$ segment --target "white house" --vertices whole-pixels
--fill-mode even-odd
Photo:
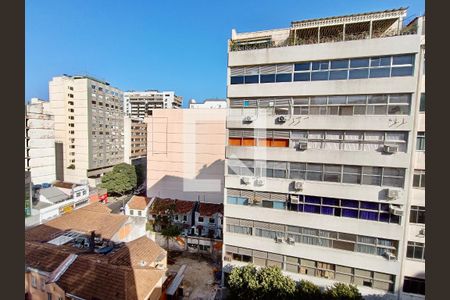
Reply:
[[[134,195],[127,203],[125,206],[125,215],[132,216],[142,217],[147,218],[148,212],[148,210],[151,204],[151,202],[149,198],[142,196],[138,196]]]

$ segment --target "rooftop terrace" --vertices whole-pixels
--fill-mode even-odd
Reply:
[[[418,34],[419,21],[423,19],[417,17],[411,20],[411,17],[405,19],[407,11],[406,7],[397,9],[366,13],[307,20],[299,21],[293,21],[290,28],[243,33],[237,33],[233,30],[231,39],[229,43],[229,52],[281,47],[303,45],[346,41],[379,38],[403,35]]]

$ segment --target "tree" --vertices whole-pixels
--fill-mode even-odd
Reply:
[[[332,287],[328,287],[326,290],[324,294],[325,295],[325,299],[329,299],[350,300],[362,300],[363,298],[357,287],[353,285],[349,285],[342,283],[335,283]]]
[[[167,228],[162,229],[161,234],[166,240],[167,246],[167,252],[169,252],[169,241],[172,240],[176,239],[181,233],[180,229],[175,225],[172,225],[172,224],[166,227]]]
[[[102,178],[102,182],[100,186],[107,189],[108,194],[116,194],[123,195],[129,192],[136,187],[137,183],[137,179],[135,167],[126,163],[122,163],[113,167],[112,171],[105,174]]]
[[[297,299],[308,300],[312,300],[323,299],[322,292],[318,286],[309,281],[305,280],[301,280],[298,284],[297,286],[296,293],[296,297]]]
[[[278,299],[282,300],[293,299],[296,287],[295,281],[289,277],[282,274],[281,270],[277,267],[273,266],[258,269],[254,266],[250,264],[243,267],[234,267],[228,278],[228,281],[230,293],[230,299],[242,299],[271,300]]]

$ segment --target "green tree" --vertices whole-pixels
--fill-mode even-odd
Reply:
[[[293,299],[296,288],[296,284],[294,280],[287,276],[283,275],[280,268],[276,266],[270,266],[258,270],[258,277],[262,299],[269,300],[278,299],[282,300]]]
[[[136,187],[137,183],[137,178],[136,171],[134,166],[126,163],[122,163],[113,167],[112,171],[105,174],[102,178],[102,182],[100,186],[107,189],[108,194],[114,194],[123,195],[129,192]]]
[[[298,283],[296,291],[296,297],[297,299],[308,300],[314,300],[323,299],[322,293],[319,287],[311,282],[306,280],[302,280]]]
[[[350,300],[362,300],[363,298],[357,287],[353,285],[350,285],[342,283],[335,283],[332,287],[328,287],[325,292],[324,295],[325,295],[325,299],[329,299]]]
[[[169,225],[166,228],[162,229],[161,234],[166,240],[167,248],[167,252],[169,252],[169,241],[172,240],[176,239],[181,233],[180,229],[175,225],[171,225],[173,224]]]
[[[252,264],[241,267],[234,267],[228,278],[228,281],[230,293],[229,299],[242,299],[271,300],[278,299],[282,300],[293,299],[296,287],[296,283],[290,277],[283,275],[280,269],[274,266],[257,269]]]

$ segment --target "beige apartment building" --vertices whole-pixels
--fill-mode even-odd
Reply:
[[[146,123],[142,120],[138,118],[133,118],[126,116],[124,118],[124,154],[125,162],[131,164],[135,160],[145,158],[147,153],[147,127]]]
[[[225,127],[226,109],[154,109],[152,115],[145,119],[148,128],[147,135],[147,197],[153,197],[179,199],[194,201],[223,203],[225,144]]]
[[[228,99],[224,224],[224,272],[228,272],[235,266],[251,263],[261,266],[277,265],[294,280],[306,279],[325,287],[337,282],[355,284],[366,299],[425,299],[425,17],[408,18],[406,8],[391,10],[292,22],[290,28],[243,33],[233,31],[229,42],[227,95]]]
[[[55,77],[49,82],[49,98],[52,112],[54,116],[55,126],[56,156],[56,175],[58,180],[80,183],[88,178],[90,185],[95,185],[100,182],[100,175],[111,170],[113,166],[124,161],[123,92],[112,86],[107,82],[87,76],[74,76],[64,75]]]
[[[181,108],[182,104],[182,97],[175,95],[175,92],[171,91],[166,91],[148,90],[146,91],[132,91],[124,93],[124,110],[125,114],[134,118],[142,119],[150,115],[153,109],[162,109]]]

